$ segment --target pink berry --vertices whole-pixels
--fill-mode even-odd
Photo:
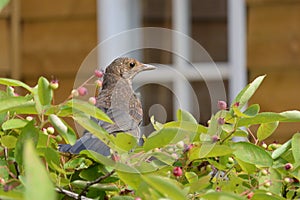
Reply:
[[[286,170],[292,170],[293,169],[293,165],[291,163],[287,163],[287,165],[286,163],[284,167],[285,169]]]
[[[184,148],[183,153],[185,153],[189,151],[189,150],[193,148],[194,145],[192,144],[186,145],[188,144],[184,144]]]
[[[136,197],[135,200],[143,200],[139,197]]]
[[[94,97],[90,97],[88,101],[90,103],[94,105],[96,104],[96,98]]]
[[[183,173],[181,168],[179,167],[175,167],[173,170],[173,175],[177,177],[182,176],[182,172]]]
[[[97,87],[102,87],[102,83],[103,84],[101,80],[96,80],[95,83]]]
[[[103,77],[103,72],[99,70],[95,70],[95,72],[94,73],[96,77],[101,78]]]
[[[218,124],[221,125],[225,124],[225,119],[223,118],[219,118],[218,120]]]
[[[218,101],[218,108],[221,110],[225,110],[227,107],[227,103],[224,101]]]
[[[80,96],[84,96],[88,93],[86,88],[84,87],[80,87],[79,89],[78,87],[78,92]]]
[[[212,138],[212,142],[216,142],[220,140],[220,137],[217,135],[213,135]]]

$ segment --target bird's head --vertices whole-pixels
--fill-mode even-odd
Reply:
[[[135,77],[134,76],[143,71],[156,69],[157,68],[151,65],[141,63],[135,59],[126,57],[124,58],[118,58],[113,61],[106,69],[106,72],[104,73],[110,73],[121,77],[125,79],[131,80]]]

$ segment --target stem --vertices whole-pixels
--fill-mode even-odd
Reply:
[[[98,178],[93,181],[87,182],[86,186],[83,189],[80,194],[79,194],[77,199],[81,199],[82,196],[88,191],[89,187],[100,182],[105,179],[109,177],[115,173],[115,170],[110,171],[112,172],[106,174],[106,175],[98,177]]]

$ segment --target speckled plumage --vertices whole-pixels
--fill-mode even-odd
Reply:
[[[155,67],[143,64],[132,58],[117,58],[107,67],[103,79],[103,86],[97,98],[96,106],[106,113],[115,123],[113,124],[101,121],[97,121],[99,125],[106,129],[109,134],[116,134],[119,132],[128,132],[135,136],[139,140],[141,137],[139,126],[142,121],[143,115],[142,104],[134,92],[132,86],[132,80],[136,74],[142,71],[155,69]],[[69,145],[61,145],[59,150],[63,152],[69,152],[73,154],[79,153],[82,150],[86,149],[95,151],[106,156],[110,154],[109,148],[100,140],[92,134],[87,131],[73,146]]]

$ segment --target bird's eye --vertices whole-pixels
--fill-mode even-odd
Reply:
[[[135,65],[135,64],[136,63],[132,62],[129,64],[132,69]]]

